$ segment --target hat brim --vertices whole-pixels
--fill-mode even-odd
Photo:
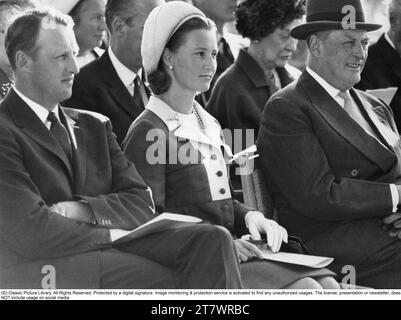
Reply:
[[[341,22],[327,21],[313,21],[315,22],[310,22],[299,25],[293,28],[290,32],[291,36],[296,39],[304,40],[310,35],[317,32],[331,30],[343,30],[342,24]],[[380,29],[383,25],[376,24],[357,22],[356,25],[356,29],[362,30],[366,30],[368,32]]]

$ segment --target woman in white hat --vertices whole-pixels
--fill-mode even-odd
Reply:
[[[216,68],[217,41],[214,24],[200,10],[189,4],[179,1],[171,1],[155,8],[150,14],[145,24],[141,47],[143,64],[150,87],[153,93],[145,110],[133,123],[123,144],[127,157],[132,160],[145,181],[152,189],[157,212],[161,213],[166,211],[197,216],[212,223],[226,227],[233,235],[239,259],[241,263],[241,272],[245,288],[339,288],[332,277],[333,273],[326,269],[311,270],[311,269],[262,261],[254,258],[261,257],[261,253],[257,246],[242,239],[235,239],[236,235],[242,235],[240,229],[248,229],[254,239],[260,239],[260,233],[266,233],[268,244],[273,251],[279,251],[282,241],[287,242],[287,231],[274,221],[266,219],[262,213],[253,210],[232,199],[227,172],[222,150],[227,148],[223,141],[221,128],[217,121],[204,110],[195,100],[195,94],[208,90]]]
[[[104,51],[98,47],[101,45],[106,33],[105,13],[106,1],[104,0],[45,0],[44,4],[55,8],[66,14],[70,15],[73,19],[75,24],[74,31],[79,48],[79,52],[77,58],[77,62],[80,68],[81,67],[94,60],[100,56]]]

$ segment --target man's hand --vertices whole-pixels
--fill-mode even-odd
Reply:
[[[87,203],[80,201],[65,201],[54,204],[50,209],[55,213],[59,214],[67,218],[77,220],[83,222],[94,224],[97,223],[91,208]]]
[[[243,239],[237,239],[233,241],[235,246],[239,262],[242,263],[246,262],[249,260],[251,260],[256,257],[260,259],[263,259],[262,254],[258,247],[255,245]]]
[[[246,214],[245,219],[246,224],[251,235],[254,240],[261,240],[261,233],[265,233],[267,238],[267,243],[273,252],[279,252],[283,240],[286,244],[288,241],[288,235],[286,229],[282,227],[276,222],[274,220],[266,219],[262,213],[257,211],[251,211]]]
[[[390,237],[397,237],[401,239],[401,213],[397,212],[390,215],[383,219],[383,229],[387,231]]]

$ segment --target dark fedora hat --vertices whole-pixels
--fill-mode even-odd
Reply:
[[[290,33],[293,38],[300,39],[305,39],[313,33],[328,30],[339,30],[344,29],[343,24],[343,20],[349,17],[348,5],[352,7],[352,17],[355,17],[355,29],[360,29],[368,31],[375,31],[383,26],[379,24],[366,23],[362,5],[360,0],[307,0],[306,11],[306,23],[301,24],[293,28]]]

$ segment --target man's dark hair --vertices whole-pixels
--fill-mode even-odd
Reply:
[[[305,14],[304,3],[306,1],[300,0],[245,0],[238,5],[235,12],[236,16],[236,28],[241,35],[252,40],[259,40],[274,32],[276,28],[282,28],[294,20],[300,18]]]
[[[40,8],[28,10],[17,16],[15,19],[7,29],[5,37],[5,49],[12,68],[15,70],[16,66],[16,62],[15,57],[17,52],[21,50],[30,56],[34,58],[37,48],[37,41],[41,28],[51,28],[55,23],[73,27],[72,18],[55,10],[47,8]]]
[[[127,13],[132,11],[132,7],[134,6],[134,2],[131,0],[108,0],[106,5],[106,9],[105,13],[106,21],[107,26],[110,32],[113,32],[112,28],[112,24],[115,18],[118,17],[125,19],[132,18],[129,16],[127,16]]]

